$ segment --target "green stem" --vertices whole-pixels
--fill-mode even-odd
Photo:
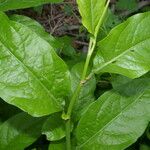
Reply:
[[[94,34],[97,39],[97,36],[99,32],[100,27],[102,24],[107,11],[110,1],[111,0],[107,0],[107,2],[102,15],[100,19],[96,28],[95,34]]]
[[[101,18],[98,24],[98,28],[97,28],[95,33],[95,37],[91,37],[90,40],[88,51],[88,53],[86,59],[86,60],[83,71],[81,78],[81,80],[76,89],[74,93],[72,98],[71,99],[67,112],[67,114],[65,114],[65,118],[63,119],[66,119],[66,146],[67,150],[71,150],[71,138],[70,134],[71,130],[70,131],[71,123],[71,116],[74,105],[82,87],[86,81],[86,77],[88,69],[88,68],[90,61],[92,55],[96,45],[96,43],[98,32],[103,20],[107,10],[110,0],[108,0],[103,13]]]
[[[70,125],[71,127],[70,121],[71,115],[73,108],[74,105],[81,89],[81,88],[83,85],[86,79],[87,72],[91,57],[93,52],[96,45],[96,40],[93,40],[91,37],[90,41],[89,48],[86,60],[83,71],[81,78],[81,80],[76,89],[72,98],[70,102],[66,116],[67,120],[66,121],[66,146],[67,150],[71,150],[71,144],[70,129]]]
[[[70,119],[66,121],[66,148],[67,150],[71,150],[71,141],[70,132],[70,128],[71,124],[70,123]]]
[[[81,80],[77,87],[71,100],[68,108],[67,115],[69,119],[70,119],[70,118],[72,111],[73,107],[78,96],[81,88],[83,85],[86,78],[87,71],[90,60],[92,53],[93,49],[94,51],[95,45],[94,43],[93,45],[93,40],[91,37],[90,41],[88,53],[84,67],[83,72],[81,78]]]

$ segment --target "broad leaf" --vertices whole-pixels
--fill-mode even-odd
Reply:
[[[77,0],[79,11],[82,17],[82,22],[83,24],[91,34],[95,34],[96,31],[100,29],[99,28],[98,25],[101,19],[103,12],[105,8],[106,0]]]
[[[84,114],[78,124],[77,131],[78,149],[87,150],[91,150],[91,146],[95,150],[105,150],[109,149],[114,150],[121,150],[126,148],[133,143],[142,135],[148,124],[150,120],[150,84],[146,86],[144,81],[143,84],[143,88],[140,88],[140,85],[134,87],[137,92],[131,96],[124,96],[112,90],[106,93],[100,97],[97,101],[92,104]],[[130,89],[134,88],[131,85],[124,87]]]
[[[11,21],[6,21],[7,16],[3,17],[3,22],[1,22],[0,31],[2,31],[0,37],[0,63],[1,67],[0,68],[0,97],[8,103],[12,104],[20,108],[25,111],[34,116],[41,116],[50,114],[61,110],[62,108],[61,106],[64,100],[63,100],[70,90],[70,76],[67,67],[61,59],[57,56],[52,48],[46,41],[41,38],[34,32],[27,27],[19,23]]]
[[[81,90],[78,98],[74,107],[73,114],[73,119],[75,120],[79,120],[82,115],[87,107],[95,100],[94,93],[96,86],[96,80],[94,76],[86,82],[83,86]],[[71,95],[73,94],[75,90],[81,79],[82,69],[83,71],[84,63],[82,62],[80,63],[78,63],[72,67],[71,72],[71,79],[72,87],[72,91]],[[90,69],[87,71],[90,72]]]
[[[150,33],[149,35],[150,28],[149,23],[150,25],[150,12],[146,12],[148,13],[138,14],[130,18],[126,21],[115,28],[114,28],[106,38],[98,43],[98,51],[94,60],[94,69],[93,71],[97,74],[101,72],[108,72],[121,74],[130,78],[136,78],[141,76],[150,70],[150,48],[149,50],[150,44]]]
[[[41,130],[43,122],[44,122],[45,118],[34,118],[25,113],[21,113],[14,116],[8,120],[1,124],[0,129],[0,150],[22,150],[26,147],[33,143],[41,134]]]
[[[61,43],[57,40],[51,35],[45,31],[44,27],[36,21],[26,16],[20,15],[13,15],[9,17],[10,19],[16,22],[18,22],[28,27],[35,32],[42,38],[48,42],[55,50],[57,53],[60,51]]]
[[[44,4],[54,2],[52,3],[61,2],[64,0],[21,0],[23,1],[17,0],[0,0],[0,11],[4,11],[17,9],[24,8],[32,7]]]
[[[61,113],[59,113],[55,114],[57,113],[53,114],[50,116],[48,118],[45,122],[42,129],[42,134],[45,134],[48,140],[50,141],[54,141],[62,139],[64,136],[65,138],[65,122],[61,117]]]

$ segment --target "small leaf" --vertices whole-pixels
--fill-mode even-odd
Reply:
[[[113,90],[106,93],[100,97],[97,101],[92,104],[84,114],[79,123],[77,129],[77,135],[76,135],[78,142],[78,149],[87,150],[91,150],[91,146],[95,150],[103,150],[107,149],[116,150],[121,150],[126,148],[133,143],[142,135],[146,128],[150,120],[150,84],[140,89],[140,85],[134,87],[138,91],[135,95],[131,96],[125,96],[118,93]],[[129,90],[131,85],[125,87]],[[144,81],[142,85],[145,85]]]
[[[0,27],[0,31],[2,31],[0,35],[0,66],[1,64],[0,71],[0,97],[8,103],[16,106],[34,116],[40,116],[47,115],[52,113],[57,112],[62,110],[62,106],[64,103],[64,99],[70,91],[70,75],[68,69],[66,65],[56,54],[53,49],[46,41],[41,38],[34,32],[29,28],[19,23],[12,21],[8,21],[7,17],[4,17],[5,15],[1,13],[0,18],[3,17],[3,21]]]
[[[41,130],[43,123],[45,119],[44,117],[42,118],[34,118],[25,113],[21,113],[14,116],[8,120],[1,124],[0,129],[0,150],[22,150],[26,147],[33,143],[41,134]]]
[[[98,24],[99,24],[101,18],[105,8],[106,0],[77,0],[79,11],[82,17],[82,22],[83,24],[91,34],[95,34],[96,31],[99,30]]]
[[[95,58],[94,59],[94,69],[93,71],[97,74],[101,72],[107,72],[120,74],[126,76],[130,78],[136,78],[141,76],[150,70],[150,48],[149,50],[150,44],[150,33],[149,35],[150,28],[149,23],[150,25],[150,12],[147,12],[142,14],[138,14],[132,17],[112,30],[106,38],[98,43],[98,51]]]
[[[21,0],[23,1],[17,0],[1,0],[0,5],[0,11],[5,11],[17,9],[24,8],[32,7],[48,3],[52,3],[61,2],[64,0],[29,0],[31,1],[27,0]]]
[[[61,118],[61,114],[59,113],[55,114],[57,113],[53,114],[50,116],[48,118],[45,122],[42,129],[42,134],[45,134],[46,135],[48,140],[50,141],[54,141],[62,139],[64,136],[65,138],[65,121]]]

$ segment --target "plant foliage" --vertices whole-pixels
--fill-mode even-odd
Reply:
[[[36,21],[24,16],[14,15],[7,16],[3,11],[15,9],[31,7],[44,4],[50,2],[61,2],[61,0],[27,1],[9,0],[0,2],[0,93],[0,107],[3,107],[0,112],[0,125],[0,150],[22,150],[30,146],[43,134],[50,143],[47,149],[52,150],[108,150],[120,150],[128,148],[140,138],[143,134],[150,140],[149,126],[150,116],[150,42],[150,12],[141,13],[130,17],[124,22],[116,26],[106,35],[104,39],[99,40],[99,34],[101,34],[101,27],[105,27],[104,22],[108,23],[105,18],[110,0],[77,0],[79,11],[81,15],[83,24],[86,28],[90,35],[89,46],[85,63],[82,57],[78,59],[76,52],[69,43],[72,41],[67,37],[56,38],[46,33],[43,27]],[[98,84],[102,82],[104,76],[112,86],[110,90],[105,90],[102,95],[98,89]],[[148,148],[145,143],[141,145],[141,149]],[[67,59],[60,56],[59,50]]]

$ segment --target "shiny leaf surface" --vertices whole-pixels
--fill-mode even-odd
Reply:
[[[22,150],[26,147],[33,143],[41,134],[41,131],[42,125],[45,119],[44,117],[42,118],[34,118],[25,113],[21,113],[14,116],[8,120],[1,124],[0,129],[0,150]]]
[[[22,24],[26,26],[36,33],[37,34],[42,38],[48,42],[54,49],[58,54],[58,52],[61,46],[61,43],[57,40],[51,35],[45,31],[44,27],[35,20],[32,19],[26,16],[20,15],[11,15],[9,18],[14,21]]]
[[[53,114],[50,116],[48,118],[45,122],[42,129],[42,134],[45,134],[48,140],[50,141],[54,141],[62,139],[64,136],[65,138],[65,122],[61,117],[61,113],[59,113],[55,114],[57,113]]]
[[[2,34],[0,36],[0,66],[1,64],[0,71],[0,97],[8,103],[12,104],[20,108],[25,111],[34,116],[41,116],[50,114],[61,110],[62,108],[61,106],[64,100],[63,100],[70,90],[70,77],[67,67],[61,59],[57,56],[52,48],[46,41],[41,38],[34,32],[27,27],[19,23],[11,21],[5,21],[7,20],[3,13],[3,22],[1,23],[0,30]],[[10,41],[6,39],[11,39]]]
[[[112,30],[106,38],[98,43],[98,51],[96,56],[94,60],[94,69],[93,71],[97,74],[101,72],[107,72],[120,74],[126,76],[130,78],[136,78],[141,76],[150,70],[150,48],[149,50],[150,44],[150,25],[149,27],[150,21],[150,12],[147,12],[142,14],[138,14],[132,17]]]
[[[105,8],[105,6],[106,0],[77,0],[79,11],[82,17],[82,22],[83,24],[87,29],[90,33],[95,34],[95,31],[99,30],[99,29],[98,25],[101,18],[104,10]]]
[[[122,95],[112,90],[112,91],[107,92],[103,95],[95,102],[92,104],[84,114],[84,115],[79,122],[77,129],[78,149],[87,150],[91,150],[91,146],[93,150],[105,150],[109,149],[114,150],[121,150],[126,148],[133,143],[142,135],[146,128],[149,122],[150,118],[150,84],[146,85],[143,81],[143,88],[137,85],[134,86],[135,92],[132,96],[128,96]],[[130,84],[124,88],[126,89],[131,90],[134,84]]]

